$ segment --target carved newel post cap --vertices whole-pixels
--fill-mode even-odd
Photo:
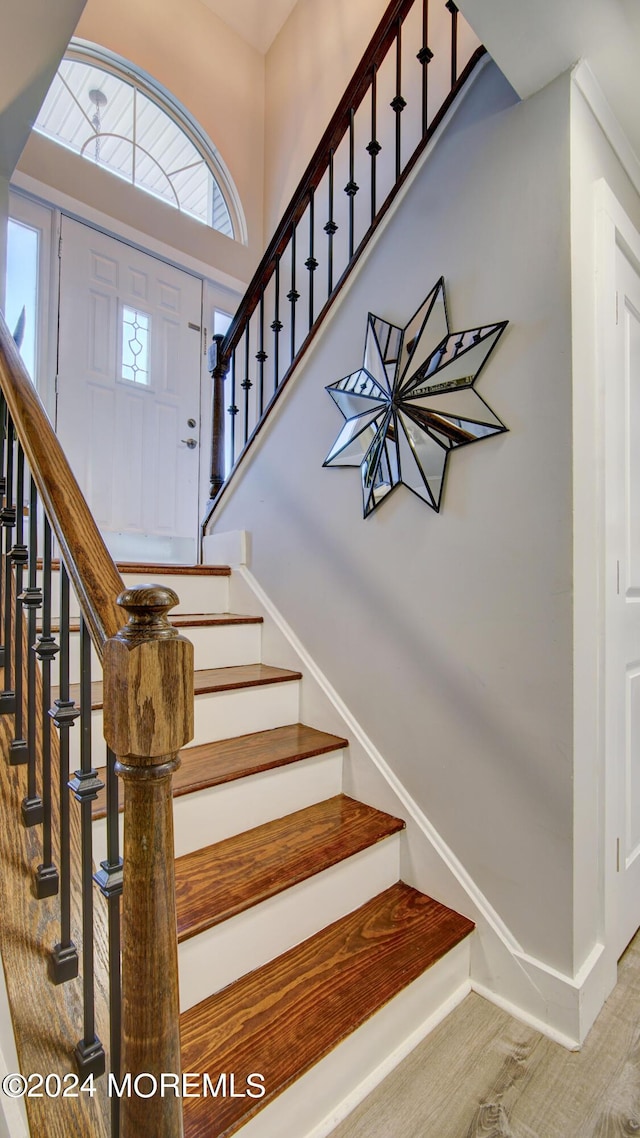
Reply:
[[[154,584],[147,584],[125,590],[117,599],[117,604],[126,611],[129,617],[128,623],[118,633],[119,638],[130,640],[140,640],[150,638],[174,637],[178,635],[168,620],[168,612],[180,602],[175,591],[165,586]]]
[[[160,585],[148,584],[126,590],[116,599],[128,616],[128,622],[105,644],[103,657],[104,733],[107,742],[118,758],[137,756],[141,766],[148,766],[155,757],[173,755],[193,737],[194,699],[193,645],[170,624],[168,613],[180,600],[173,590]]]

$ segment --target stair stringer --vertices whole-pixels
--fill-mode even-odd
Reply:
[[[475,921],[476,932],[472,939],[470,973],[471,988],[522,1021],[573,1051],[580,1048],[611,987],[602,944],[597,944],[574,977],[562,973],[526,952],[467,870],[392,769],[249,569],[250,535],[241,531],[205,537],[205,562],[216,563],[223,549],[226,562],[235,567],[230,581],[230,603],[236,611],[252,611],[263,616],[263,653],[273,664],[302,671],[300,718],[350,740],[343,785],[345,793],[388,813],[404,817],[406,824],[401,856],[401,879]]]

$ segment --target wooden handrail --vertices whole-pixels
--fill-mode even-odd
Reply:
[[[437,6],[425,0],[391,0],[334,114],[317,147],[253,277],[225,337],[214,337],[210,499],[200,526],[202,540],[236,469],[249,451],[368,244],[486,51],[481,44],[472,52],[473,37],[465,38],[464,57],[460,58],[458,9],[453,0],[441,0]],[[322,191],[325,178],[327,201],[326,224],[319,226]],[[448,41],[450,80],[442,81],[442,64]],[[395,66],[395,94],[389,103],[389,76]],[[394,113],[393,125],[379,113],[387,103]],[[408,20],[411,10],[419,7],[421,20]],[[414,55],[421,72],[405,66]],[[436,56],[429,45],[430,38],[437,49],[438,67],[432,66]],[[336,179],[349,178],[336,194]],[[384,102],[380,102],[378,74],[386,76],[380,83]],[[416,139],[416,114],[421,118],[420,133]],[[303,312],[295,307],[301,299],[306,302]],[[386,166],[376,164],[384,151]],[[390,189],[388,174],[396,168]],[[407,107],[414,119],[402,115]],[[369,129],[369,144],[362,142]],[[369,192],[356,196],[366,186]]]
[[[0,383],[19,439],[73,585],[96,650],[101,660],[106,641],[115,635],[124,623],[124,616],[115,599],[124,590],[124,583],[108,551],[35,388],[29,376],[4,319],[0,313]]]
[[[414,0],[391,0],[306,169],[258,266],[220,347],[220,359],[225,358],[238,344],[247,321],[255,310],[261,294],[274,272],[276,259],[283,251],[290,237],[293,225],[300,219],[308,202],[310,191],[317,188],[327,168],[328,156],[331,150],[335,150],[349,127],[351,111],[357,109],[369,86],[372,68],[382,62],[397,32],[398,22],[403,20],[413,5]]]

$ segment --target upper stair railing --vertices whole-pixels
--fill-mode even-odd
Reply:
[[[37,899],[56,897],[57,942],[48,959],[49,976],[54,985],[82,977],[83,1021],[72,1044],[80,1082],[89,1074],[97,1079],[108,1068],[120,1085],[120,1074],[180,1072],[177,945],[171,778],[179,762],[178,751],[193,735],[193,648],[168,622],[167,613],[179,600],[170,589],[147,585],[127,590],[106,548],[5,323],[0,316],[0,516],[2,567],[0,574],[0,662],[4,669],[0,714],[8,717],[9,764],[26,766],[26,794],[20,806],[25,827],[42,827],[42,858],[31,884]],[[130,1093],[110,1096],[112,1138],[178,1138],[182,1133],[182,1100],[172,1095],[143,1098]],[[107,901],[109,1040],[100,1040],[96,1030],[95,923],[94,884]],[[104,671],[102,697],[106,751],[101,761],[92,751],[92,645]],[[107,784],[107,856],[95,873],[92,857],[92,803]],[[119,856],[118,775],[124,782],[124,857]],[[70,667],[78,667],[70,634],[79,632],[79,684],[70,683]],[[80,819],[71,813],[73,797],[79,804]],[[52,562],[55,541],[60,562]],[[59,593],[51,585],[59,577]]]
[[[212,450],[210,502],[201,527],[204,533],[227,482],[252,443],[370,239],[485,50],[450,0],[392,0],[339,104],[260,263],[226,335],[214,337]]]

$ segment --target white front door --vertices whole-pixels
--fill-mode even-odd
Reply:
[[[198,494],[202,281],[86,225],[62,217],[62,227],[56,432],[111,552],[123,559],[194,561],[198,520]]]
[[[617,302],[616,333],[611,345],[615,355],[606,392],[606,535],[608,579],[606,657],[606,759],[614,764],[618,794],[618,843],[617,952],[619,956],[640,925],[640,278],[637,269],[618,246],[616,250],[616,280]]]

